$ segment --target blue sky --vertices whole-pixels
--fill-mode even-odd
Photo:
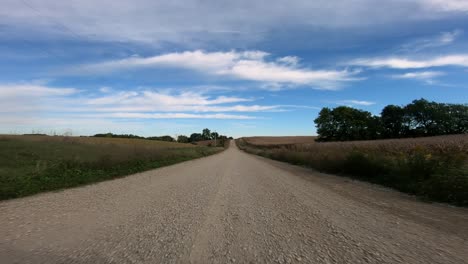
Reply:
[[[189,134],[208,127],[221,133],[234,136],[267,135],[315,135],[314,121],[321,108],[348,105],[378,114],[386,104],[402,105],[419,98],[452,103],[468,103],[468,0],[432,0],[278,1],[193,1],[152,1],[148,0],[110,1],[1,0],[0,14],[0,133],[29,133],[33,132],[82,135],[106,132],[129,133],[147,136]]]

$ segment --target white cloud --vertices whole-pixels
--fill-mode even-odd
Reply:
[[[439,10],[450,11],[466,11],[468,8],[465,0],[398,0],[386,1],[364,0],[346,1],[336,0],[320,1],[298,0],[283,1],[267,0],[250,1],[246,0],[225,1],[220,5],[217,0],[199,1],[195,0],[175,1],[149,0],[103,0],[99,1],[89,0],[60,1],[52,0],[29,0],[25,1],[3,0],[0,12],[0,23],[13,31],[20,29],[28,30],[39,36],[52,35],[56,37],[95,39],[106,41],[132,41],[158,43],[168,41],[188,44],[199,41],[210,43],[214,40],[255,41],[261,39],[271,31],[280,28],[297,27],[345,28],[381,25],[385,23],[429,19],[440,14]],[[27,35],[22,32],[17,34],[20,38]]]
[[[460,54],[456,55],[449,55],[432,58],[418,60],[398,57],[382,58],[361,59],[355,60],[350,62],[351,65],[355,65],[371,67],[379,68],[384,67],[399,69],[418,69],[434,67],[453,66],[468,67],[468,54]]]
[[[97,111],[162,111],[166,112],[171,111],[186,111],[209,112],[235,111],[238,112],[253,112],[271,109],[271,107],[263,106],[246,106],[242,105],[230,106],[219,106],[219,105],[253,101],[249,98],[232,97],[226,96],[210,97],[201,93],[187,92],[183,92],[174,94],[148,90],[143,91],[125,91],[102,96],[95,98],[86,99],[84,103],[91,106]]]
[[[343,100],[335,102],[337,104],[358,105],[361,106],[368,106],[376,104],[375,102],[362,100]]]
[[[236,79],[268,83],[302,85],[311,86],[318,89],[336,89],[343,82],[357,80],[354,76],[357,72],[350,72],[346,70],[315,70],[297,67],[298,58],[292,56],[279,58],[280,61],[267,61],[266,58],[269,54],[261,51],[229,52],[208,52],[198,50],[176,53],[170,53],[146,58],[134,57],[88,65],[84,65],[74,70],[80,72],[91,73],[111,71],[144,67],[165,67],[184,68],[200,72],[208,75],[227,76]]]
[[[410,72],[402,74],[392,75],[393,78],[398,79],[411,79],[428,80],[433,79],[433,78],[445,75],[445,73],[436,71],[424,71],[422,72]]]
[[[468,1],[464,0],[420,0],[421,4],[429,8],[434,9],[438,11],[447,11],[464,12],[468,12]]]
[[[29,84],[0,84],[0,98],[4,100],[8,98],[15,97],[33,97],[35,98],[40,97],[61,96],[65,96],[74,94],[80,91],[78,89],[70,88],[53,88],[41,85]]]
[[[448,32],[443,32],[434,37],[424,38],[417,39],[405,44],[400,47],[399,51],[407,52],[417,52],[426,49],[431,48],[435,48],[448,45],[454,42],[458,37],[462,35],[463,31],[459,29]]]
[[[112,88],[104,86],[104,87],[99,88],[99,91],[102,93],[110,93],[112,90]]]
[[[143,126],[144,120],[160,119],[165,120],[175,119],[194,120],[201,119],[246,120],[263,118],[251,113],[284,111],[291,106],[248,104],[241,104],[251,102],[255,99],[222,95],[212,96],[201,93],[183,91],[165,90],[159,91],[146,89],[142,89],[118,92],[111,88],[107,88],[98,95],[93,91],[82,91],[72,88],[60,88],[29,84],[0,84],[0,131],[7,132],[17,131],[28,132],[39,129],[48,133],[52,131],[64,131],[70,128],[79,133],[83,131],[119,131],[119,122],[123,122],[128,125],[128,130]],[[235,113],[249,113],[249,114],[237,114]]]
[[[124,118],[148,119],[230,119],[239,120],[256,119],[256,117],[243,115],[236,115],[219,113],[217,114],[199,114],[177,113],[115,113],[111,114],[105,115],[100,115],[101,117]]]
[[[451,32],[443,32],[438,39],[438,42],[442,44],[449,44],[455,41],[463,32],[462,30],[455,30]]]
[[[296,56],[284,56],[286,57],[282,57],[278,59],[277,58],[277,62],[287,64],[285,65],[290,65],[294,66],[298,64],[300,60],[300,58]]]

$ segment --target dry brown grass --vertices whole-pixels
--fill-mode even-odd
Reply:
[[[431,137],[381,140],[336,142],[304,143],[289,144],[295,140],[290,140],[285,144],[278,144],[283,140],[272,138],[268,141],[251,138],[242,138],[237,141],[239,147],[247,152],[295,164],[308,166],[326,172],[337,174],[343,174],[364,180],[392,187],[402,191],[439,201],[468,206],[468,134]]]
[[[153,148],[180,148],[197,147],[195,145],[173,142],[161,141],[141,139],[125,138],[116,138],[94,137],[78,137],[56,136],[46,136],[24,135],[0,135],[0,139],[1,138],[11,139],[24,141],[43,142],[58,142],[79,143],[95,145],[109,145],[128,146],[132,146]]]
[[[435,150],[442,153],[448,148],[468,153],[468,134],[461,135],[451,135],[430,137],[397,139],[374,140],[358,141],[334,142],[314,142],[315,137],[247,137],[242,139],[250,145],[260,147],[275,148],[279,147],[299,151],[320,151],[333,152],[341,150],[352,150],[357,148],[361,149],[382,151],[395,153],[421,146]]]
[[[308,144],[315,143],[315,141],[316,137],[312,136],[274,136],[262,137],[259,136],[255,137],[250,137],[244,138],[249,144],[258,145],[280,145],[301,144]]]

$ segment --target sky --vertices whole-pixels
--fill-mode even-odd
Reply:
[[[378,115],[383,107],[388,104],[403,105],[420,98],[447,103],[468,103],[468,0],[355,0],[349,1],[327,0],[240,0],[236,1],[210,0],[161,1],[157,0],[68,0],[0,0],[0,133],[32,133],[90,135],[97,133],[128,133],[146,136],[191,134],[206,128],[234,137],[261,135],[316,135],[314,120],[322,107],[352,106]]]

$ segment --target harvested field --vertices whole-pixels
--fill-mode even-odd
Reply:
[[[269,144],[254,144],[252,138],[242,138],[237,140],[238,146],[247,152],[298,165],[311,167],[323,172],[343,175],[388,186],[408,193],[415,194],[428,199],[461,205],[468,206],[468,135],[457,135],[417,138],[364,141],[357,141],[295,144],[279,144],[273,141]]]
[[[250,137],[244,138],[248,143],[256,145],[280,145],[301,144],[308,144],[315,143],[315,141],[316,137],[312,136],[292,136],[276,137],[273,136],[269,137]]]

